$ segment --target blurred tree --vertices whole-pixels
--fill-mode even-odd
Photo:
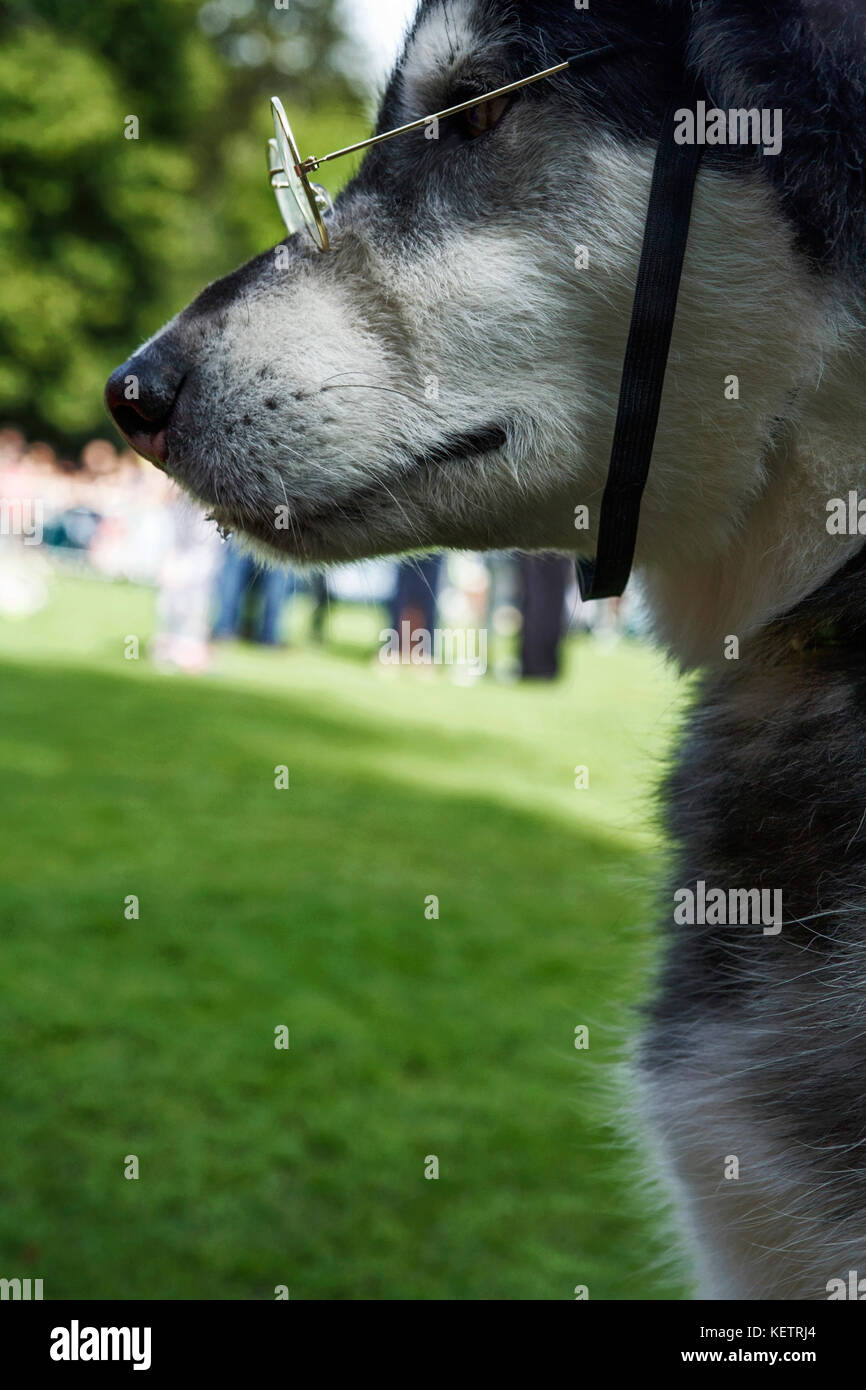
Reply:
[[[293,1],[287,9],[275,0],[87,0],[7,0],[0,8],[0,253],[4,268],[0,300],[0,419],[69,452],[95,433],[112,436],[100,399],[106,374],[206,282],[281,237],[280,225],[265,175],[264,142],[269,130],[267,98],[271,91],[290,92],[292,107],[304,106],[303,134],[311,140],[323,127],[355,129],[362,112],[359,84],[337,18],[337,0]]]

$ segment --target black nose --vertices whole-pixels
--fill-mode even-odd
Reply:
[[[134,449],[161,468],[167,461],[169,448],[169,432],[174,408],[186,374],[185,360],[173,342],[158,338],[118,367],[109,377],[105,391],[106,405],[119,428]]]

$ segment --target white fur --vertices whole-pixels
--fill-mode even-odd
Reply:
[[[472,6],[465,0],[450,0],[447,4],[431,12],[416,31],[408,48],[401,69],[405,91],[415,94],[446,73],[460,58],[471,54],[477,49],[478,35],[473,23]]]
[[[843,1220],[831,1213],[841,1183],[804,1182],[805,1164],[790,1140],[764,1113],[762,1090],[768,1083],[755,1063],[757,1026],[736,1029],[707,1023],[695,1034],[692,1059],[667,1072],[660,1069],[642,1076],[643,1113],[659,1142],[659,1181],[669,1190],[682,1234],[695,1259],[699,1296],[717,1300],[827,1300],[830,1281],[861,1265],[866,1242],[863,1219]],[[797,1040],[778,1033],[773,1040],[779,1048],[792,1048]],[[735,1158],[740,1166],[735,1177],[729,1160]],[[840,1170],[852,1159],[839,1155]]]

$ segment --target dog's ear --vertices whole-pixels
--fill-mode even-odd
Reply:
[[[693,10],[689,58],[703,80],[711,105],[724,109],[754,109],[780,112],[781,138],[778,155],[760,156],[764,173],[777,189],[783,211],[793,225],[798,248],[821,268],[847,274],[866,293],[866,126],[866,36],[861,0],[724,0],[705,0]]]

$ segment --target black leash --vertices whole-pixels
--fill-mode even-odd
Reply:
[[[638,529],[641,501],[651,460],[689,230],[694,189],[702,151],[701,145],[679,145],[674,142],[675,112],[695,103],[697,93],[691,92],[689,101],[681,97],[671,102],[665,116],[655,162],[624,365],[609,470],[600,511],[596,560],[577,559],[578,586],[583,600],[621,596],[630,575]]]

